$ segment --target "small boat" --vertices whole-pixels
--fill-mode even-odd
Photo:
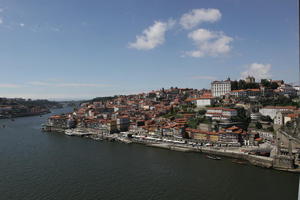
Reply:
[[[247,164],[247,162],[242,160],[234,159],[236,160],[232,160],[233,163],[245,165]]]
[[[221,160],[221,158],[216,156],[210,155],[206,155],[206,159],[207,158],[215,160]]]

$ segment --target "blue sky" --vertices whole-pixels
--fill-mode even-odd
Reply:
[[[298,11],[297,0],[253,0],[249,1],[239,0],[113,0],[106,1],[96,0],[85,1],[81,0],[0,0],[0,76],[0,96],[34,98],[76,99],[119,94],[129,94],[172,86],[200,88],[209,88],[211,81],[215,79],[224,79],[229,76],[233,79],[239,79],[247,75],[252,75],[258,78],[282,79],[288,82],[295,82],[298,78],[298,59],[299,55],[298,46]]]

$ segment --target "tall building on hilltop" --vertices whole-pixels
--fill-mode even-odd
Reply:
[[[231,82],[229,78],[227,80],[223,81],[213,81],[211,84],[211,89],[213,97],[219,97],[228,93],[231,91]]]
[[[253,76],[249,76],[245,78],[245,82],[248,83],[255,83],[255,78]]]

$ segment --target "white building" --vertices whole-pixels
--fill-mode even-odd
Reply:
[[[257,121],[260,120],[261,116],[262,116],[261,113],[257,112],[259,113],[252,113],[250,114],[251,120]]]
[[[212,99],[206,98],[200,99],[200,98],[196,100],[196,103],[197,107],[201,107],[210,106],[213,104]]]
[[[215,97],[219,97],[228,93],[231,91],[231,82],[229,78],[228,80],[222,81],[213,81],[211,84],[212,96]]]
[[[294,113],[290,111],[284,111],[280,112],[277,112],[277,113],[274,119],[274,124],[282,126],[283,125],[287,123],[287,122],[292,120],[293,119],[298,117],[299,116],[298,113]]]
[[[199,98],[196,99],[196,103],[197,107],[201,107],[210,106],[214,104],[215,103],[215,99],[212,97],[211,93],[206,93],[204,94]]]
[[[280,126],[284,124],[284,116],[283,112],[279,112],[281,111],[277,112],[274,118],[274,124],[276,125],[280,125]]]
[[[285,117],[284,115],[284,124],[286,124],[288,122],[293,120],[294,119],[299,117],[299,114],[297,113],[293,113],[289,114],[288,113]]]
[[[282,94],[289,95],[295,95],[297,94],[297,90],[292,86],[287,84],[282,84],[281,86],[276,89],[279,90]]]
[[[272,118],[270,119],[274,119],[277,113],[277,112],[288,111],[292,111],[296,110],[296,107],[292,106],[267,106],[265,107],[264,107],[260,109],[259,108],[259,112],[264,116],[268,116]]]
[[[237,110],[228,108],[218,107],[211,107],[213,108],[208,108],[206,113],[205,116],[208,117],[212,118],[212,120],[219,120],[230,119],[232,117],[237,116]]]
[[[230,95],[237,97],[252,97],[254,98],[261,95],[261,93],[260,89],[244,89],[240,90],[232,90],[230,93]]]
[[[263,138],[264,140],[273,141],[274,137],[274,136],[273,132],[266,131],[262,130],[258,130],[259,137]]]

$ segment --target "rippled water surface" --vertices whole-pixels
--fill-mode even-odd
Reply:
[[[208,160],[202,154],[176,152],[133,144],[128,145],[117,143],[93,141],[88,139],[66,136],[62,134],[44,133],[40,131],[40,126],[50,115],[32,117],[18,118],[14,121],[6,120],[0,120],[0,127],[5,124],[7,128],[0,128],[0,200],[18,200],[22,199],[35,200],[46,200],[50,199],[61,200],[69,199],[76,200],[115,199],[129,200],[136,199],[198,199],[221,199],[225,200],[254,199],[283,199],[290,200],[297,199],[298,182],[299,176],[295,174],[282,172],[255,167],[235,164],[226,158],[220,161]],[[52,111],[56,113],[65,112],[69,108]]]

